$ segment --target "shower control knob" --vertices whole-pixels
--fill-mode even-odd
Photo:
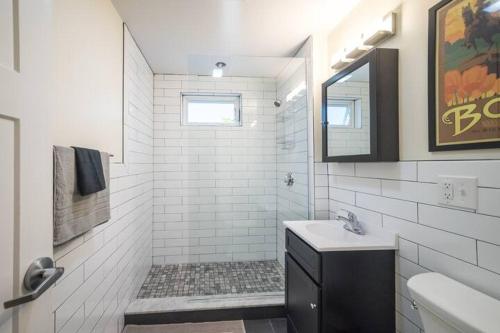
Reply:
[[[418,307],[414,299],[413,301],[412,299],[411,304],[411,308],[414,310],[418,310]]]
[[[292,172],[288,172],[286,176],[284,178],[284,182],[288,187],[293,186],[295,182],[295,178],[293,173]]]
[[[310,303],[311,310],[312,308],[313,310],[317,308],[317,305],[313,303]]]

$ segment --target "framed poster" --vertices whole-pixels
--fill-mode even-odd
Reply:
[[[493,148],[500,147],[500,80],[499,75],[500,29],[500,0],[443,0],[429,10],[429,75],[429,151]]]

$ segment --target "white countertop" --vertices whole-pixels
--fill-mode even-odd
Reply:
[[[344,223],[336,220],[303,220],[301,221],[283,221],[284,225],[312,247],[318,252],[339,251],[379,250],[397,249],[397,235],[380,228],[371,228],[367,230],[365,235],[358,235],[343,228]]]

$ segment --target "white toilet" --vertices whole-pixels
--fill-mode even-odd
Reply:
[[[410,294],[414,301],[415,305],[419,312],[426,333],[500,333],[500,301],[473,289],[443,275],[438,273],[425,273],[414,276],[410,278],[407,284]]]

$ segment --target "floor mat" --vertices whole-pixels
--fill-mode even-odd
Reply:
[[[190,323],[159,325],[128,325],[122,333],[245,333],[243,321],[224,321],[222,322]]]

